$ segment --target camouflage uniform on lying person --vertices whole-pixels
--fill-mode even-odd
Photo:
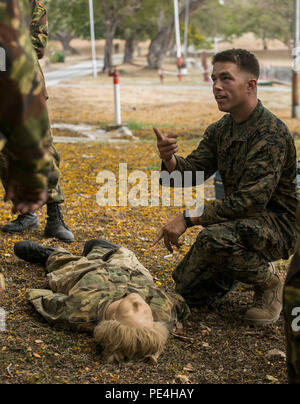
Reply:
[[[60,171],[59,170],[60,158],[58,153],[53,144],[53,139],[50,125],[49,123],[46,134],[46,139],[53,161],[53,169],[56,175],[48,183],[47,216],[47,221],[45,229],[45,236],[58,238],[63,241],[70,242],[74,241],[74,236],[64,223],[60,205],[64,200],[64,195],[61,189],[59,182]],[[43,58],[47,44],[48,38],[48,30],[47,13],[45,7],[40,1],[34,0],[30,0],[32,15],[30,27],[31,35],[31,39],[34,51],[34,58],[39,76],[43,86],[43,93],[46,101],[48,98],[47,91],[43,73],[38,59]],[[36,213],[28,213],[23,215],[19,215],[15,220],[2,227],[2,231],[10,233],[19,233],[27,229],[38,227],[38,219]],[[9,152],[4,149],[0,156],[0,170],[2,183],[6,188]]]
[[[47,277],[49,288],[45,290],[33,289],[28,291],[28,298],[38,312],[51,324],[68,330],[83,331],[93,333],[96,341],[102,348],[107,359],[120,361],[125,360],[150,358],[156,360],[163,349],[168,337],[168,331],[176,329],[177,322],[186,318],[189,313],[189,309],[180,296],[171,296],[156,286],[149,272],[138,260],[131,250],[112,244],[105,240],[90,240],[85,244],[83,256],[75,256],[62,248],[47,248],[31,242],[25,241],[16,243],[14,249],[16,256],[28,262],[46,265]]]

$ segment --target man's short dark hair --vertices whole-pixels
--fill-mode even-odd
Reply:
[[[217,53],[214,57],[212,63],[213,65],[218,62],[230,62],[236,64],[240,70],[253,74],[256,79],[258,79],[260,75],[260,68],[259,63],[257,59],[253,54],[246,50],[242,49],[230,49]]]

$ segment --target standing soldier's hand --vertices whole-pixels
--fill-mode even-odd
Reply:
[[[19,182],[14,180],[10,180],[7,185],[6,194],[4,200],[5,202],[9,201],[13,202],[12,212],[15,213],[20,212],[21,214],[25,214],[29,212],[33,212],[41,207],[47,201],[47,197],[48,193],[47,189],[38,188],[29,188],[24,186]]]

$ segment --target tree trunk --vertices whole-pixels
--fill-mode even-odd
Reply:
[[[71,46],[70,43],[74,37],[74,36],[68,33],[59,32],[54,35],[53,38],[61,42],[62,46],[63,46],[63,50],[65,54],[74,55],[79,53],[76,49]]]
[[[160,25],[158,34],[152,40],[149,47],[149,51],[147,59],[148,64],[147,67],[149,69],[162,69],[164,61],[167,52],[171,47],[173,43],[174,39],[174,33],[175,29],[174,24],[174,18],[173,14],[169,16],[166,24],[162,26],[163,17],[162,12],[159,15],[158,25]],[[190,15],[202,7],[206,0],[191,0],[189,10]],[[179,18],[182,22],[185,18],[185,5],[181,10]]]
[[[263,50],[268,50],[268,41],[266,37],[264,37],[262,38],[263,44]]]
[[[164,60],[166,56],[167,51],[169,50],[173,43],[174,29],[174,25],[170,20],[168,25],[164,26],[156,36],[152,40],[150,44],[147,59],[147,64],[148,62],[147,69],[161,69],[163,66]]]
[[[126,38],[125,46],[124,61],[122,62],[126,63],[130,63],[133,61],[135,46],[135,39],[134,35],[129,36],[131,37]]]
[[[105,39],[106,37],[104,56],[104,66],[102,71],[104,72],[108,72],[112,70],[113,64],[112,60],[113,50],[113,41],[115,33],[116,28],[115,24],[109,23],[107,25]]]

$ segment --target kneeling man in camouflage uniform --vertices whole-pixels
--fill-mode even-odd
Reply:
[[[176,283],[176,291],[181,294],[190,306],[208,305],[226,294],[239,281],[254,286],[254,306],[245,313],[245,320],[254,324],[268,324],[278,320],[282,307],[282,282],[271,262],[287,258],[294,252],[296,236],[295,216],[297,203],[296,186],[296,152],[293,139],[284,123],[264,107],[257,97],[257,82],[260,72],[259,64],[255,56],[245,50],[231,49],[220,53],[214,56],[212,78],[214,95],[220,111],[227,113],[217,122],[208,127],[200,144],[188,157],[184,158],[177,155],[178,147],[175,134],[164,136],[155,128],[158,149],[163,162],[162,169],[171,173],[177,170],[183,175],[187,170],[193,173],[193,186],[196,186],[196,172],[204,171],[204,181],[219,170],[224,186],[225,196],[223,200],[215,200],[211,203],[205,204],[203,212],[186,210],[161,229],[153,245],[163,238],[167,248],[171,251],[173,245],[180,247],[179,237],[190,227],[200,225],[202,228],[193,246],[174,271],[173,276]]]
[[[133,253],[125,248],[100,239],[87,241],[82,256],[75,256],[62,248],[47,248],[29,241],[22,241],[15,244],[14,251],[18,257],[28,262],[41,264],[46,266],[49,289],[30,289],[27,296],[34,307],[50,324],[54,324],[66,329],[90,332],[94,333],[95,340],[100,345],[109,361],[118,361],[149,358],[155,361],[164,348],[168,335],[168,331],[176,327],[177,322],[187,317],[189,309],[180,296],[172,297],[156,286],[148,270],[141,264]]]

